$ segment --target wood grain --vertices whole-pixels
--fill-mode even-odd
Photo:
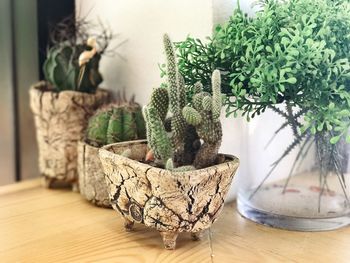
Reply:
[[[223,213],[216,223],[204,235],[202,241],[191,241],[190,235],[185,233],[179,235],[176,251],[169,251],[162,248],[162,242],[158,232],[136,224],[133,232],[124,232],[122,218],[113,210],[95,207],[78,194],[67,189],[51,190],[40,187],[40,180],[33,180],[0,188],[0,250],[1,262],[142,262],[267,262],[350,262],[350,228],[345,228],[332,232],[312,233],[296,232],[279,230],[257,225],[239,216],[235,210],[235,204],[226,204]]]

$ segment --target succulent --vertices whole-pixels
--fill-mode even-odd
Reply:
[[[102,55],[95,51],[95,46],[91,46],[87,44],[82,44],[72,45],[68,42],[64,42],[57,44],[50,49],[47,54],[47,58],[43,65],[43,69],[46,80],[54,87],[56,91],[72,90],[90,93],[94,93],[98,86],[103,80],[101,75],[98,70],[99,66],[99,62]],[[81,66],[79,64],[79,56],[87,52],[93,53],[93,56]]]
[[[130,101],[122,100],[108,105],[100,109],[90,118],[86,132],[86,142],[95,147],[100,147],[107,144],[140,139],[145,139],[146,135],[145,124],[142,114],[142,110],[139,104],[134,102],[134,96]]]
[[[173,45],[169,38],[166,34],[164,37],[164,44],[167,63],[167,75],[168,79],[167,88],[161,87],[154,89],[152,94],[150,103],[144,107],[143,113],[146,121],[148,142],[153,152],[157,163],[170,170],[179,171],[189,170],[207,167],[214,164],[216,160],[219,147],[221,143],[222,131],[220,120],[221,103],[222,99],[220,85],[220,71],[214,70],[212,77],[212,87],[213,95],[203,91],[201,83],[197,83],[194,90],[195,94],[192,103],[188,104],[186,98],[186,91],[183,76],[179,73]],[[168,125],[170,119],[171,126],[171,136],[168,135]],[[172,117],[167,118],[167,111]]]

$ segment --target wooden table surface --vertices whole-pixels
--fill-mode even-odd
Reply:
[[[258,225],[242,218],[236,211],[234,203],[226,205],[220,218],[204,236],[202,241],[191,241],[188,234],[181,234],[178,239],[176,251],[163,250],[161,239],[157,231],[147,229],[140,225],[136,225],[134,232],[124,232],[122,217],[111,209],[98,208],[85,201],[79,194],[64,189],[56,190],[48,190],[40,187],[40,180],[32,180],[12,185],[0,187],[0,262],[119,262],[123,263],[136,262],[252,262],[350,262],[350,227],[331,232],[310,233],[285,231]]]

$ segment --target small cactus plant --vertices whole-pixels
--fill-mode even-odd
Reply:
[[[134,97],[129,101],[119,99],[117,102],[107,105],[100,109],[90,118],[86,132],[86,142],[93,146],[98,147],[108,144],[125,141],[141,139],[145,139],[146,137],[145,123],[142,114],[142,110],[140,105],[134,101]]]
[[[99,71],[99,63],[102,56],[107,50],[110,42],[114,37],[111,31],[102,24],[98,25],[98,32],[100,32],[95,38],[89,37],[89,31],[96,25],[84,19],[77,19],[73,16],[69,16],[61,21],[51,30],[50,35],[51,48],[47,52],[47,57],[44,63],[43,68],[44,77],[54,91],[59,92],[65,90],[70,90],[88,93],[94,93],[103,79]]]
[[[167,72],[168,82],[167,88],[160,87],[153,90],[150,103],[144,107],[143,112],[147,128],[147,138],[157,163],[170,170],[179,171],[198,169],[210,166],[215,164],[222,137],[222,129],[220,121],[220,115],[222,104],[222,98],[220,84],[220,72],[216,69],[212,75],[212,95],[202,90],[202,86],[199,82],[195,86],[195,94],[191,103],[187,103],[185,86],[182,75],[178,71],[175,55],[174,48],[171,41],[166,34],[164,37],[164,44],[167,63]],[[169,108],[171,115],[171,136],[169,136],[166,128],[167,124],[167,114]]]
[[[79,56],[87,51],[90,52],[95,50],[95,46],[91,46],[87,44],[80,44],[73,46],[68,42],[64,42],[52,47],[48,52],[46,61],[44,62],[43,69],[44,75],[47,81],[54,87],[56,91],[72,90],[90,93],[94,93],[98,86],[103,80],[101,75],[98,70],[101,55],[97,52],[80,68],[79,61]]]

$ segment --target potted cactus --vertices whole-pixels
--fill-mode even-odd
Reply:
[[[140,105],[134,101],[134,95],[129,102],[124,98],[122,101],[118,95],[117,101],[101,108],[89,119],[88,125],[85,134],[85,139],[78,143],[78,163],[79,185],[80,193],[84,198],[98,206],[105,207],[110,207],[106,183],[98,154],[99,147],[112,143],[142,139],[146,138],[145,123],[142,114],[142,110]]]
[[[30,90],[30,105],[34,115],[39,152],[39,168],[46,187],[51,187],[55,181],[71,184],[73,189],[77,189],[77,142],[82,139],[88,118],[94,113],[97,108],[109,101],[108,91],[98,88],[103,79],[99,71],[99,61],[113,35],[104,30],[97,39],[88,37],[86,32],[87,28],[86,22],[78,21],[76,22],[72,19],[65,19],[52,33],[52,40],[53,46],[47,51],[47,58],[43,66],[43,70],[46,80],[33,85]],[[75,29],[71,33],[71,27]]]
[[[113,208],[121,213],[125,219],[125,230],[131,230],[134,222],[141,223],[149,227],[157,229],[161,235],[166,249],[174,249],[178,232],[191,232],[193,239],[199,239],[202,231],[210,227],[219,215],[233,177],[239,165],[239,159],[233,156],[218,154],[222,133],[220,115],[222,99],[220,88],[220,71],[214,70],[212,77],[212,85],[213,96],[201,90],[201,84],[196,84],[195,93],[192,103],[187,102],[183,79],[178,70],[172,43],[166,34],[164,40],[165,51],[167,59],[167,72],[168,79],[167,88],[162,87],[154,89],[150,102],[143,110],[146,123],[148,144],[144,141],[140,141],[107,145],[100,150],[100,157],[105,174],[110,199]],[[169,108],[171,115],[167,113]]]

